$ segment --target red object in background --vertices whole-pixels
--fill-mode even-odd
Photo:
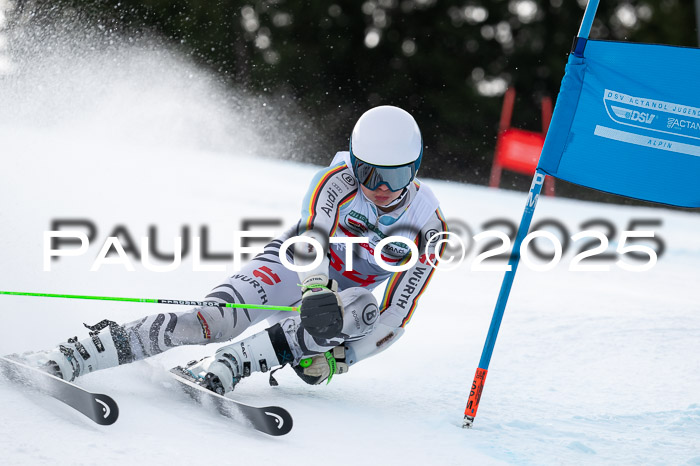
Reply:
[[[499,187],[502,170],[508,170],[527,175],[534,175],[552,115],[552,103],[550,97],[543,97],[542,102],[542,133],[517,129],[510,126],[515,98],[515,89],[509,88],[505,94],[499,126],[499,130],[489,184],[492,187]],[[545,181],[544,190],[546,195],[553,196],[555,191],[553,178],[549,175]]]

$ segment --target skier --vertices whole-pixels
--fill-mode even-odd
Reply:
[[[351,135],[349,152],[337,152],[330,166],[316,173],[302,204],[302,216],[298,224],[265,246],[263,252],[210,292],[206,299],[222,303],[299,305],[299,315],[283,311],[272,315],[265,310],[218,307],[198,307],[186,312],[160,313],[121,325],[107,319],[89,328],[89,337],[79,341],[76,336],[52,350],[24,355],[25,360],[69,381],[90,372],[140,360],[180,345],[198,345],[232,340],[248,328],[266,319],[274,324],[265,330],[219,349],[214,355],[175,368],[181,375],[219,394],[230,392],[243,377],[290,364],[306,383],[318,384],[348,370],[350,366],[384,350],[400,338],[435,270],[433,266],[441,252],[428,240],[436,233],[448,230],[437,199],[426,185],[415,179],[423,154],[421,133],[413,117],[402,109],[391,106],[379,106],[364,113],[357,122]],[[400,236],[411,239],[419,249],[420,258],[409,270],[390,272],[375,260],[374,247],[387,236]],[[282,243],[293,236],[317,240],[323,248],[321,263],[310,271],[296,273],[282,263],[279,254]],[[382,249],[381,256],[385,263],[394,266],[408,263],[411,254],[407,243],[392,242]],[[306,242],[286,250],[286,258],[296,265],[308,265],[316,250]],[[368,238],[368,242],[357,244],[329,243],[329,237]],[[380,305],[370,291],[388,279],[388,284]]]

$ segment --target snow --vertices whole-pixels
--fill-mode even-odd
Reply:
[[[120,404],[120,420],[111,427],[100,427],[56,401],[0,380],[0,445],[4,464],[179,464],[206,463],[357,464],[700,464],[700,317],[697,286],[700,255],[698,212],[598,204],[559,198],[541,198],[534,221],[557,218],[573,236],[590,219],[606,219],[618,229],[609,250],[613,251],[631,219],[661,220],[654,230],[667,249],[652,270],[636,273],[622,270],[611,260],[608,272],[574,272],[567,269],[580,244],[571,245],[558,266],[545,273],[520,265],[491,364],[474,430],[461,429],[463,412],[502,279],[502,272],[471,272],[478,245],[459,269],[436,273],[402,339],[389,350],[355,366],[326,386],[308,387],[287,368],[275,374],[281,386],[269,387],[266,375],[255,374],[238,387],[234,397],[251,404],[284,406],[294,416],[295,428],[286,437],[270,438],[197,406],[167,380],[167,368],[214,352],[215,346],[177,348],[148,360],[79,378],[81,387],[111,395]],[[67,60],[35,61],[0,88],[0,142],[4,170],[0,174],[0,265],[1,290],[152,298],[201,299],[231,268],[230,262],[207,263],[227,266],[227,271],[194,272],[191,253],[174,272],[147,271],[137,260],[131,273],[121,265],[105,264],[96,273],[89,270],[108,235],[121,225],[137,243],[156,224],[159,251],[172,251],[172,239],[187,225],[194,236],[204,224],[209,228],[211,252],[231,252],[233,235],[244,219],[281,219],[277,232],[297,219],[303,194],[317,167],[274,158],[289,143],[285,131],[251,122],[265,120],[268,107],[258,115],[239,109],[255,104],[254,98],[221,99],[221,91],[191,64],[159,52],[126,49],[113,56],[86,56],[76,66]],[[0,296],[0,354],[47,348],[70,336],[86,337],[82,324],[109,318],[123,323],[148,314],[183,308],[146,304]],[[477,234],[485,222],[502,217],[518,223],[527,194],[427,179],[440,200],[446,217],[466,223]],[[43,271],[43,234],[55,219],[90,219],[99,230],[86,255],[55,260],[50,272]]]

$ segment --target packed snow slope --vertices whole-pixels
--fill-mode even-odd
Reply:
[[[700,217],[697,212],[597,204],[557,198],[541,198],[533,223],[550,218],[562,224],[568,237],[587,228],[601,228],[610,238],[608,253],[613,253],[630,222],[644,220],[664,244],[658,263],[646,272],[629,272],[615,264],[619,257],[594,262],[610,270],[579,272],[568,270],[585,240],[570,243],[557,267],[543,273],[521,264],[508,304],[474,429],[461,429],[463,411],[504,273],[471,270],[485,243],[470,239],[500,219],[518,223],[526,194],[426,179],[440,199],[444,213],[465,237],[469,251],[463,264],[453,271],[437,271],[402,339],[384,353],[358,364],[326,386],[307,386],[288,367],[276,374],[280,387],[269,387],[266,375],[253,374],[231,396],[252,404],[285,406],[292,414],[296,425],[288,436],[272,439],[197,406],[167,381],[166,369],[215,352],[215,346],[176,348],[151,359],[85,376],[77,382],[89,390],[110,394],[121,406],[120,420],[113,426],[100,428],[57,401],[0,380],[0,448],[3,464],[283,464],[287,465],[332,464],[700,464],[700,311],[698,287],[700,260]],[[207,227],[209,253],[231,253],[234,234],[246,219],[272,220],[278,232],[298,218],[303,194],[317,167],[277,159],[287,140],[282,128],[269,123],[270,110],[252,98],[244,103],[222,99],[193,66],[144,49],[115,56],[37,61],[2,81],[0,116],[0,200],[0,290],[151,298],[200,299],[233,269],[231,261],[203,260],[202,265],[224,270],[196,271],[191,249],[174,271],[151,272],[130,254],[134,272],[119,264],[103,264],[98,271],[89,271],[105,242],[114,233],[133,253],[147,234],[161,252],[172,252],[174,236],[204,236],[200,228]],[[105,318],[124,323],[150,313],[183,311],[176,306],[0,296],[0,354],[48,348],[71,336],[86,337],[82,322],[93,324]],[[89,221],[97,228],[86,254],[51,261],[51,271],[44,271],[44,232],[65,219]]]

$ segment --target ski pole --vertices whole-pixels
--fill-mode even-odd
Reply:
[[[39,297],[78,299],[113,301],[150,303],[213,307],[222,307],[284,311],[299,312],[298,307],[245,304],[235,303],[222,303],[214,301],[203,301],[183,300],[161,299],[134,298],[95,296],[40,293],[21,292],[7,291],[0,291],[0,295],[28,296]]]
[[[520,259],[520,247],[529,229],[534,212],[546,175],[537,168],[533,179],[525,209],[514,241],[510,259],[508,264],[509,268],[504,277],[480,360],[473,380],[464,414],[463,428],[471,428],[477,412],[490,362],[505,309]]]
[[[540,192],[546,176],[545,172],[541,170],[538,162],[526,205],[514,242],[509,262],[509,268],[504,277],[480,360],[471,387],[470,393],[464,414],[463,427],[468,428],[472,427],[482,395],[483,389],[494,347],[520,258],[520,247],[524,238],[528,232]],[[573,55],[581,57],[599,4],[599,0],[589,0],[587,4],[583,19],[572,50]],[[557,119],[559,101],[552,117],[552,125]],[[547,149],[548,134],[540,157],[542,161],[542,155]]]

